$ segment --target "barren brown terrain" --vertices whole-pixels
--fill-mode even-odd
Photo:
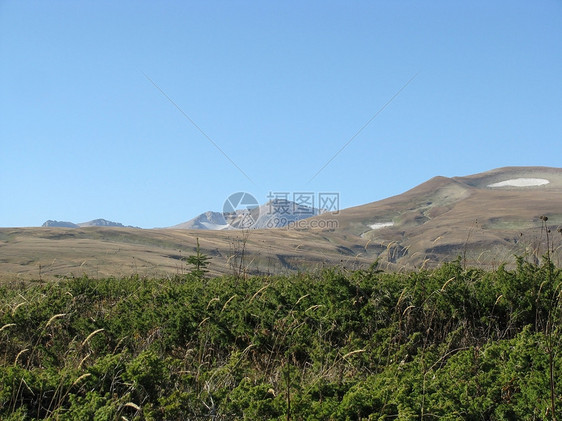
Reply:
[[[323,215],[318,218],[336,218],[339,223],[339,230],[368,240],[368,250],[378,246],[380,261],[400,266],[419,266],[438,263],[461,255],[468,265],[483,267],[495,267],[502,263],[512,263],[514,255],[525,255],[534,260],[546,252],[546,234],[543,229],[541,216],[548,216],[549,238],[555,259],[559,259],[562,236],[559,230],[562,225],[562,169],[539,167],[508,167],[470,176],[449,178],[436,177],[398,196],[341,211],[339,215]],[[488,187],[509,180],[549,181],[542,185]],[[385,224],[389,225],[379,228],[374,224]]]
[[[183,259],[194,253],[198,237],[202,251],[212,258],[210,266],[212,274],[246,273],[261,274],[314,270],[326,266],[338,265],[350,269],[365,268],[378,259],[381,269],[402,270],[433,266],[460,256],[467,265],[492,268],[504,263],[513,264],[515,254],[535,260],[546,252],[546,234],[541,216],[548,216],[549,241],[554,263],[560,264],[562,239],[562,169],[538,167],[508,167],[466,177],[436,177],[398,196],[341,211],[337,214],[327,213],[302,222],[299,227],[267,230],[225,231],[99,227],[77,228],[0,228],[0,280],[52,279],[62,276],[118,277],[136,274],[143,276],[171,276],[189,271]],[[308,228],[328,221],[331,228]],[[493,185],[507,182],[515,185]]]
[[[49,279],[59,276],[87,276],[94,277],[139,275],[144,276],[162,276],[180,274],[188,272],[184,259],[195,252],[197,238],[203,251],[212,258],[210,268],[212,274],[244,273],[253,274],[284,273],[299,270],[309,270],[322,267],[342,264],[356,268],[371,262],[370,258],[361,253],[367,241],[355,236],[336,233],[288,231],[284,230],[219,231],[155,229],[147,230],[127,228],[4,228],[0,229],[0,277],[12,279]]]

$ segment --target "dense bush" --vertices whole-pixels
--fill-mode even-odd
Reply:
[[[513,272],[502,267],[492,272],[463,268],[459,261],[442,265],[438,270],[398,274],[382,273],[375,268],[354,272],[332,269],[316,274],[243,278],[226,277],[205,279],[198,273],[172,279],[69,279],[50,284],[6,285],[0,288],[0,419],[112,420],[117,419],[249,419],[355,420],[366,419],[551,419],[553,406],[559,419],[562,415],[560,369],[562,365],[562,345],[559,340],[561,271],[546,261],[537,266],[521,260]]]

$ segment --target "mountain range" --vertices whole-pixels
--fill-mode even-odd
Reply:
[[[74,223],[66,221],[48,220],[42,224],[42,227],[49,227],[70,228],[93,227],[109,227],[132,228],[139,228],[131,226],[130,225],[126,226],[121,223],[111,221],[104,219],[97,219],[86,222],[80,223]]]
[[[281,228],[299,220],[321,214],[320,210],[296,202],[283,199],[274,199],[264,204],[247,209],[238,209],[231,213],[211,211],[207,211],[188,221],[169,227],[171,229],[187,229],[214,230],[237,229],[260,229]],[[48,220],[42,224],[42,227],[77,228],[84,227],[100,227],[139,228],[103,219],[96,219],[82,223],[75,223],[66,221]]]
[[[560,265],[562,256],[562,169],[542,167],[506,167],[468,176],[450,178],[437,176],[397,196],[342,210],[336,213],[314,211],[315,215],[309,218],[296,220],[281,227],[267,229],[267,218],[252,216],[260,228],[248,230],[225,229],[226,215],[216,212],[208,212],[183,224],[165,229],[133,229],[110,225],[109,220],[105,225],[69,228],[47,225],[41,228],[0,228],[0,277],[24,279],[74,275],[103,276],[125,276],[135,273],[150,277],[186,272],[185,258],[194,252],[198,241],[203,252],[211,257],[212,274],[234,273],[243,269],[244,273],[273,273],[308,270],[334,265],[351,269],[366,267],[376,261],[385,270],[406,270],[410,268],[429,267],[460,256],[465,265],[489,268],[502,264],[513,265],[515,254],[535,261],[549,249],[556,264]],[[231,220],[235,225],[242,216],[234,212]]]
[[[282,199],[274,199],[260,206],[256,206],[248,209],[238,209],[233,212],[228,213],[224,212],[222,213],[211,211],[206,212],[186,222],[170,227],[172,229],[197,229],[214,230],[237,229],[264,229],[281,228],[297,221],[321,214],[319,209],[313,208],[293,201]]]

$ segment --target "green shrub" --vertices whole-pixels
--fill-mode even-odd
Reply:
[[[287,276],[206,278],[192,275],[174,279],[112,278],[95,280],[84,277],[48,284],[15,285],[0,287],[0,419],[151,419],[272,419],[335,420],[436,418],[449,419],[551,419],[551,395],[555,396],[556,417],[562,417],[558,396],[562,396],[560,326],[562,272],[547,260],[536,266],[520,259],[513,272],[503,267],[491,272],[462,267],[459,259],[432,271],[422,270],[405,274],[383,273],[376,269],[348,272],[335,268],[318,273]],[[551,366],[554,382],[550,383]]]

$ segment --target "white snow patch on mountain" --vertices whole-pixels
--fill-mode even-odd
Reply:
[[[208,222],[200,222],[201,225],[210,230],[220,230],[229,229],[231,225],[227,224],[216,224]]]
[[[487,186],[491,188],[502,187],[531,187],[544,185],[550,183],[550,181],[546,179],[538,178],[517,178],[515,179],[511,179],[500,182],[494,183]]]
[[[392,226],[395,224],[392,222],[383,222],[381,223],[376,223],[369,225],[371,229],[373,229],[374,230]]]

